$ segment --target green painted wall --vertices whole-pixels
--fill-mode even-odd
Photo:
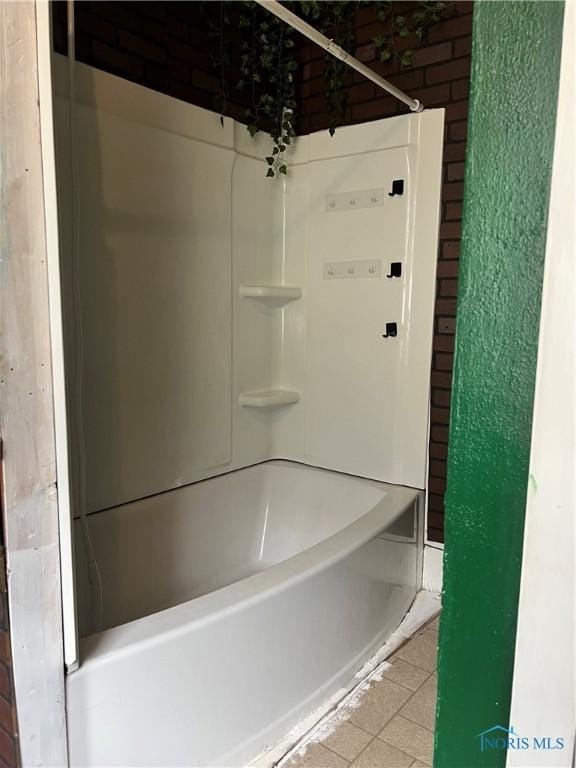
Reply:
[[[505,751],[480,751],[479,733],[497,724],[507,727],[509,715],[529,456],[540,304],[564,4],[556,2],[481,2],[474,6],[472,80],[465,190],[464,222],[457,321],[455,371],[449,444],[443,610],[440,633],[438,710],[434,764],[436,768],[470,768],[505,765]]]

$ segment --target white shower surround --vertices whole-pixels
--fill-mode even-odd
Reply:
[[[423,489],[426,483],[427,431],[444,110],[434,110],[339,129],[332,138],[327,131],[298,138],[288,157],[288,178],[267,180],[263,158],[269,150],[268,137],[251,138],[243,125],[158,93],[78,63],[77,71],[80,201],[80,266],[84,337],[84,417],[87,511],[100,510],[267,459],[284,458]],[[56,126],[61,202],[66,203],[68,147],[65,70],[57,72]],[[382,263],[379,279],[324,280],[326,263],[368,259]],[[327,197],[380,189],[384,202],[375,207],[327,213]],[[268,410],[241,406],[242,394],[278,389],[299,395],[289,407]],[[302,298],[246,297],[244,286],[298,287]],[[392,261],[402,262],[402,279],[385,279]],[[393,179],[405,179],[404,195],[388,197]],[[386,321],[398,323],[398,337],[383,339]],[[70,265],[64,264],[63,293],[71,296]],[[61,233],[66,239],[68,205],[61,204]]]
[[[203,110],[79,64],[77,68],[80,199],[80,272],[84,335],[83,402],[89,523],[103,580],[103,632],[90,635],[90,608],[81,546],[77,546],[81,649],[81,668],[66,678],[71,763],[80,766],[245,765],[342,686],[398,625],[420,585],[422,536],[386,528],[421,495],[426,483],[428,407],[444,110],[424,112],[299,138],[288,158],[288,179],[265,179],[266,139],[252,140],[243,126]],[[59,151],[61,230],[66,245],[68,150],[65,76],[57,56],[56,138]],[[271,495],[277,553],[255,560],[267,481],[280,477]],[[377,278],[325,279],[331,262],[379,261]],[[329,200],[365,199],[367,190],[377,193],[374,207],[329,211]],[[69,248],[63,247],[63,298],[71,296]],[[405,179],[404,196],[387,197],[393,179]],[[402,262],[403,279],[386,279],[391,261]],[[271,462],[248,470],[243,467],[282,458],[326,469]],[[398,323],[397,338],[381,338],[389,321]],[[292,549],[285,547],[292,534],[300,538]]]
[[[73,766],[244,766],[286,735],[296,724],[350,682],[356,672],[397,627],[414,599],[419,583],[421,544],[418,491],[286,462],[269,462],[89,516],[95,551],[103,577],[104,625],[113,627],[83,640],[81,669],[68,677],[67,696],[70,760]]]

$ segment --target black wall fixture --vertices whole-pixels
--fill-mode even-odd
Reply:
[[[402,262],[390,262],[390,272],[385,276],[388,278],[400,278],[402,274]]]
[[[404,194],[404,179],[399,179],[397,180],[393,180],[392,185],[392,190],[388,193],[390,197],[395,196],[400,196]]]
[[[386,333],[382,334],[383,338],[393,338],[397,336],[397,322],[386,322]]]

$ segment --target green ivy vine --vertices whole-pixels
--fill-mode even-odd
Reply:
[[[218,14],[212,13],[209,19],[209,32],[213,42],[213,63],[218,72],[221,86],[218,98],[221,113],[225,115],[233,88],[245,104],[243,117],[252,136],[263,130],[272,140],[271,152],[266,158],[268,177],[286,174],[285,152],[296,134],[297,105],[296,92],[298,61],[296,54],[297,32],[250,0],[241,2],[219,2]],[[396,70],[411,66],[414,49],[397,42],[412,35],[416,47],[423,41],[430,26],[453,13],[453,3],[441,1],[402,3],[403,14],[396,13],[394,0],[381,0],[371,3],[361,0],[292,0],[285,3],[293,12],[305,19],[344,49],[354,54],[356,47],[356,12],[372,4],[381,28],[372,39],[380,62],[390,61]],[[346,89],[351,71],[345,63],[327,54],[324,76],[326,83],[325,94],[331,135],[344,123],[347,103]],[[230,60],[229,51],[240,48],[236,70],[239,74],[234,83],[229,80]]]

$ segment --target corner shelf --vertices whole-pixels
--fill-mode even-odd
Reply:
[[[275,408],[296,403],[300,401],[300,393],[294,391],[282,389],[272,389],[270,390],[254,391],[243,393],[239,396],[239,404],[244,407],[265,408]]]
[[[293,300],[301,298],[302,294],[302,288],[294,286],[272,285],[240,285],[239,292],[240,296],[246,298],[269,299]]]

